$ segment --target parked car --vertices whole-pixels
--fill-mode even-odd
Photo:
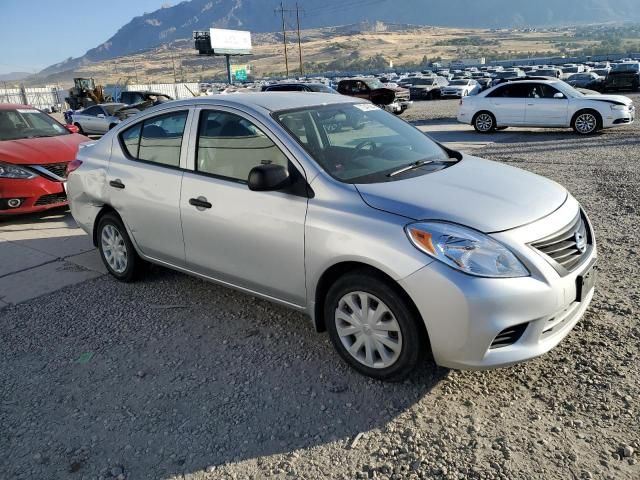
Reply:
[[[511,70],[506,70],[494,72],[492,75],[493,80],[491,85],[494,86],[500,84],[503,80],[517,78],[524,78],[526,77],[525,73],[521,70],[517,69],[516,70],[510,69]]]
[[[441,89],[449,84],[448,80],[442,77],[430,77],[426,78],[421,78],[416,80],[410,89],[410,96],[411,100],[430,100],[441,97]]]
[[[475,95],[481,92],[482,88],[476,80],[468,79],[459,79],[457,80],[453,80],[445,87],[441,91],[441,95],[443,98],[452,97],[461,98],[470,95]]]
[[[376,78],[361,78],[346,79],[339,82],[337,90],[340,94],[365,99],[390,111],[397,114],[403,114],[411,105],[409,89],[397,87],[395,88],[386,86]]]
[[[154,106],[173,100],[171,96],[162,93],[149,91],[122,91],[119,97],[119,103],[123,103],[130,106],[135,106],[140,110],[146,109],[144,108],[140,108],[143,103],[149,104],[146,108]]]
[[[156,263],[246,292],[308,314],[318,332],[326,329],[340,356],[359,372],[381,380],[401,380],[417,366],[422,355],[430,350],[437,364],[453,368],[494,368],[534,358],[555,347],[582,317],[593,296],[595,279],[596,239],[588,218],[576,200],[561,185],[517,168],[463,154],[440,146],[418,129],[364,100],[328,94],[264,94],[190,99],[156,107],[115,127],[101,140],[81,150],[70,168],[68,186],[73,217],[94,241],[110,274],[122,281],[133,281],[145,262]],[[362,116],[361,128],[338,132],[324,127],[348,116]]]
[[[562,71],[557,68],[541,68],[527,72],[526,71],[526,76],[529,77],[543,76],[547,77],[558,78],[562,75]]]
[[[125,103],[107,103],[105,104],[95,105],[79,111],[74,112],[71,116],[73,125],[77,126],[81,134],[96,134],[100,135],[105,133],[123,120],[140,112],[138,109],[130,108]]]
[[[578,133],[584,135],[592,134],[604,128],[608,128],[633,123],[635,116],[635,108],[632,101],[627,97],[615,95],[602,95],[588,96],[584,95],[563,81],[555,80],[519,80],[505,83],[474,96],[464,98],[459,107],[457,121],[473,125],[477,132],[485,133],[511,126],[546,127],[572,128]]]
[[[31,213],[42,211],[52,208],[65,206],[67,202],[65,187],[67,164],[75,158],[79,145],[89,139],[76,133],[75,127],[62,125],[48,115],[28,105],[0,104],[0,215]]]
[[[336,90],[321,83],[302,83],[300,82],[296,83],[290,82],[292,83],[282,83],[266,85],[262,86],[261,91],[264,92],[287,91],[326,93],[339,94]]]
[[[606,79],[604,87],[606,91],[613,90],[640,90],[640,62],[626,62],[613,64],[610,72]]]
[[[605,85],[605,77],[600,76],[592,71],[593,72],[575,74],[571,75],[566,81],[567,83],[575,88],[580,88],[587,89],[600,92],[604,91]]]

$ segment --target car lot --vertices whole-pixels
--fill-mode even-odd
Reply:
[[[427,361],[422,372],[399,386],[371,381],[346,368],[333,353],[327,335],[316,335],[306,318],[280,307],[157,267],[139,284],[123,285],[102,274],[89,241],[73,228],[72,219],[59,213],[0,222],[0,241],[12,250],[3,247],[0,283],[6,306],[0,313],[0,384],[0,419],[5,435],[0,456],[1,478],[182,478],[553,478],[638,478],[640,369],[638,365],[640,293],[635,233],[640,205],[639,128],[637,124],[580,139],[569,130],[511,129],[482,137],[454,120],[458,101],[418,102],[404,116],[446,144],[538,173],[562,183],[584,204],[597,231],[600,273],[596,297],[585,318],[559,348],[538,360],[508,369],[486,372],[433,371]],[[82,273],[56,292],[37,290],[47,270]],[[8,287],[21,294],[7,299]]]

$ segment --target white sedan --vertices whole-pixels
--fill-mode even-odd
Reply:
[[[470,79],[457,79],[449,82],[449,84],[441,89],[441,97],[455,97],[460,98],[478,94],[482,89],[481,85],[476,80]]]
[[[618,95],[584,95],[563,81],[551,80],[519,80],[500,84],[475,96],[466,97],[461,100],[457,118],[459,122],[473,125],[477,132],[486,133],[512,126],[573,128],[578,134],[587,135],[602,129],[631,124],[635,118],[635,106],[630,98]]]

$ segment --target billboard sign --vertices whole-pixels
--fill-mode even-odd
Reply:
[[[251,54],[252,49],[251,34],[249,31],[244,31],[210,28],[211,49],[218,55],[246,55]]]

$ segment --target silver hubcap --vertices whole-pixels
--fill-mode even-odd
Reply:
[[[488,131],[492,128],[493,122],[493,121],[491,116],[487,114],[482,114],[477,117],[476,122],[476,126],[478,130],[483,131],[483,132]]]
[[[597,121],[594,115],[590,114],[581,114],[576,120],[576,129],[581,133],[590,133],[594,131],[597,125]]]
[[[105,259],[112,270],[119,274],[123,273],[127,267],[127,249],[123,238],[117,228],[112,225],[108,225],[103,228],[101,238],[102,251],[103,251]]]
[[[352,357],[365,366],[372,368],[381,369],[389,367],[396,362],[402,350],[402,334],[398,323],[392,312],[380,299],[366,292],[358,291],[346,294],[342,297],[335,312],[335,323],[339,337],[343,345]]]

